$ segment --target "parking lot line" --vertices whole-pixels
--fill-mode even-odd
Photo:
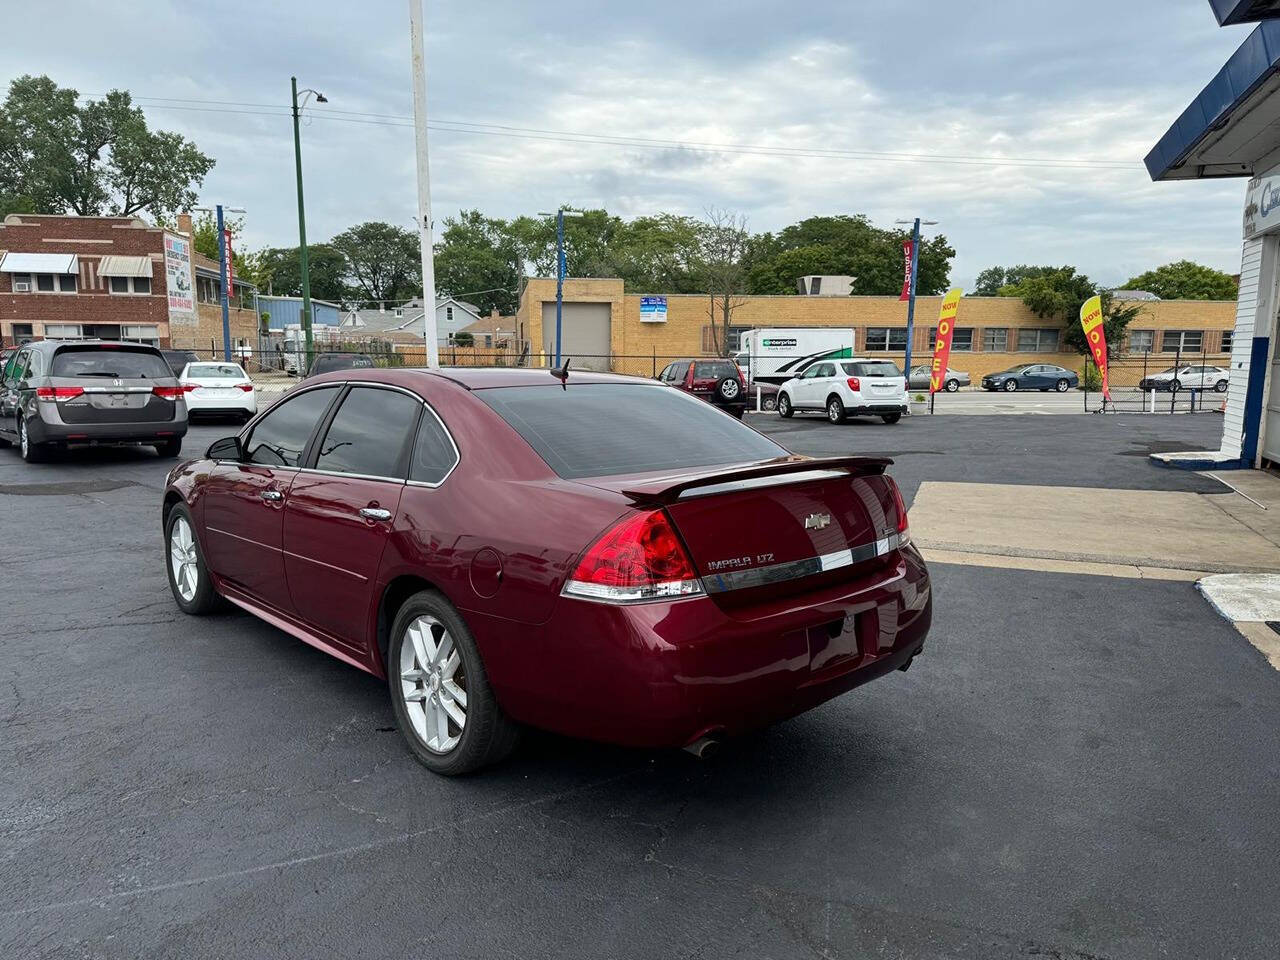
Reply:
[[[997,554],[923,547],[922,552],[927,562],[1057,573],[1064,573],[1150,580],[1195,582],[1208,575],[1206,571],[1129,564],[1013,556]]]

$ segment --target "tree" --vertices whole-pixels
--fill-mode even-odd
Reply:
[[[978,275],[972,296],[999,297],[1001,288],[1008,286],[1018,286],[1030,278],[1043,276],[1054,273],[1058,268],[1043,266],[1018,265],[1010,267],[993,266],[983,271]]]
[[[435,249],[435,267],[437,286],[442,293],[463,298],[475,304],[482,315],[494,309],[505,315],[515,314],[518,304],[518,291],[523,269],[521,249],[507,221],[486,217],[477,210],[469,210],[445,219],[443,231]]]
[[[727,210],[710,207],[701,228],[697,271],[705,290],[711,294],[709,315],[716,355],[727,356],[730,348],[729,336],[733,312],[745,302],[741,297],[746,288],[748,268],[746,257],[751,243],[746,217]]]
[[[1090,353],[1079,319],[1080,310],[1085,301],[1100,292],[1103,314],[1103,327],[1108,347],[1108,356],[1114,354],[1125,340],[1128,326],[1141,313],[1141,307],[1129,301],[1116,301],[1109,292],[1099,290],[1086,275],[1078,273],[1073,266],[1057,267],[1018,267],[1020,282],[1003,286],[998,291],[999,296],[1020,297],[1029,309],[1042,318],[1061,320],[1064,324],[1062,343],[1084,355]]]
[[[643,217],[619,224],[613,234],[611,264],[629,292],[703,293],[697,272],[704,225],[695,218],[662,212],[655,216]]]
[[[895,295],[901,291],[903,271],[902,245],[910,236],[906,232],[875,227],[865,215],[841,215],[809,218],[787,227],[777,235],[765,234],[752,240],[749,292],[757,294],[793,294],[797,292],[796,280],[807,273],[849,275],[854,277],[853,293],[859,295]],[[943,235],[921,241],[916,290],[922,295],[936,295],[948,289],[950,263],[956,254]]]
[[[310,291],[313,298],[339,303],[345,303],[349,298],[345,280],[347,265],[346,257],[333,246],[326,244],[308,244]],[[297,247],[264,249],[259,256],[255,279],[260,290],[280,296],[302,296],[302,290],[299,251]]]
[[[103,98],[79,104],[76,90],[59,87],[46,76],[24,76],[12,81],[0,112],[0,215],[11,211],[126,216],[145,212],[157,219],[194,206],[197,190],[215,162],[177,133],[150,130],[141,109],[133,106],[128,92],[113,90]]]
[[[462,347],[473,347],[475,344],[474,335],[467,331],[459,331],[453,335],[453,344]]]
[[[376,303],[408,300],[422,291],[420,239],[415,232],[384,222],[366,222],[350,228],[334,237],[329,243],[346,257],[351,289],[359,292],[365,300]]]
[[[1125,285],[1125,289],[1146,290],[1164,299],[1212,300],[1235,300],[1238,295],[1238,282],[1234,276],[1185,259],[1158,267],[1129,279]]]
[[[618,277],[613,249],[618,231],[623,226],[620,218],[610,215],[603,209],[580,211],[581,216],[566,217],[564,221],[564,248],[568,275],[582,277]],[[510,222],[509,229],[517,245],[525,269],[537,275],[554,277],[556,273],[556,216],[551,215],[538,217],[522,216]]]

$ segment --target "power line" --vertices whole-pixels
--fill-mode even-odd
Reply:
[[[839,159],[980,166],[1061,169],[1139,169],[1137,162],[1088,158],[1050,158],[931,154],[863,149],[805,148],[607,135],[510,125],[441,119],[432,121],[428,126],[436,131],[539,141],[620,146],[647,149],[679,149],[789,158]],[[139,104],[147,108],[244,115],[289,117],[288,108],[267,103],[169,98],[135,97]],[[411,119],[398,115],[311,108],[307,115],[328,121],[411,128]]]

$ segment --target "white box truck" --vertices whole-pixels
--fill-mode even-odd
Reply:
[[[754,390],[756,384],[777,386],[796,376],[815,361],[854,356],[854,330],[849,328],[791,327],[787,328],[760,328],[743,332],[740,339],[740,349],[734,358],[746,377],[750,389]]]

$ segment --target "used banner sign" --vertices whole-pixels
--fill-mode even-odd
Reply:
[[[192,264],[192,248],[191,239],[184,235],[166,232],[164,234],[164,257],[169,323],[192,325],[197,323]]]
[[[900,297],[900,301],[908,301],[910,298],[910,291],[913,257],[914,259],[914,243],[910,240],[906,240],[903,244],[905,266],[904,273],[904,281]]]
[[[943,389],[945,382],[954,331],[954,326],[959,304],[963,291],[957,288],[949,291],[942,302],[936,336],[935,348],[930,373],[930,394],[935,393]]]
[[[1107,346],[1103,321],[1103,315],[1100,296],[1094,295],[1081,306],[1080,319],[1090,353],[1098,367],[1101,377],[1103,396],[1110,401],[1108,370]]]

